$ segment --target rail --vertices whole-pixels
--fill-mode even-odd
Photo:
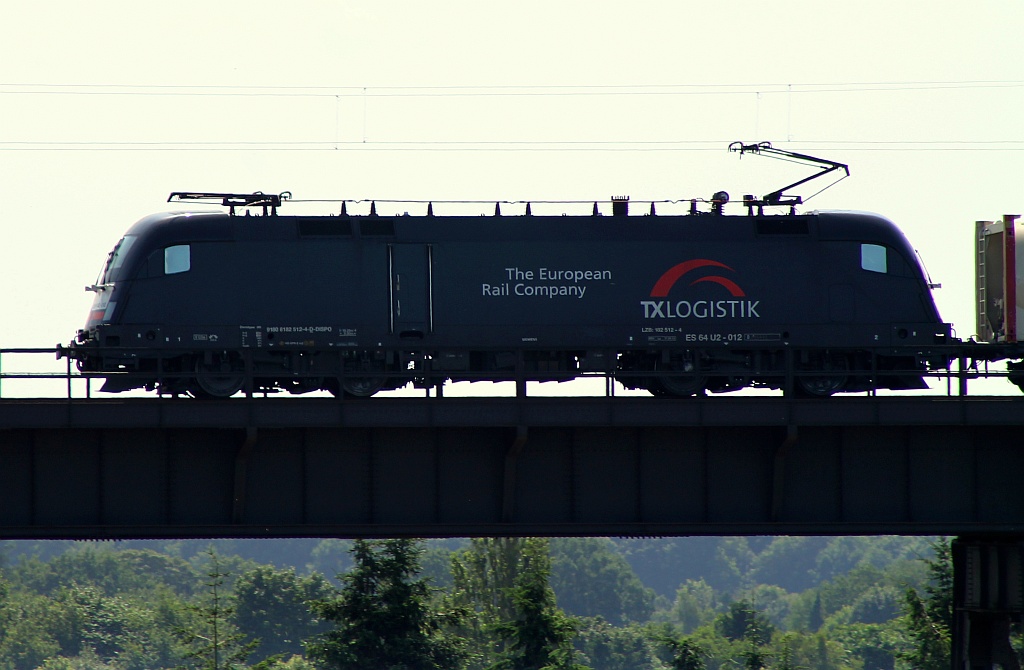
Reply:
[[[423,357],[420,370],[374,371],[373,376],[403,380],[419,379],[419,384],[406,384],[402,390],[381,392],[386,395],[442,396],[446,393],[463,396],[486,395],[549,395],[612,396],[629,393],[618,382],[664,377],[685,378],[693,375],[714,376],[714,372],[703,370],[693,373],[674,371],[629,371],[610,369],[579,372],[528,371],[520,354],[513,369],[502,373],[503,386],[475,392],[474,385],[460,382],[496,382],[494,373],[456,372],[430,369],[430,357]],[[798,369],[791,354],[785,370],[756,374],[761,378],[775,377],[782,389],[795,389],[794,383],[802,377],[820,377],[832,375],[875,378],[879,375],[910,375],[926,378],[928,390],[896,392],[870,390],[855,392],[860,395],[896,394],[959,396],[1015,395],[1018,391],[1008,379],[1011,374],[998,360],[1007,356],[985,344],[966,343],[929,347],[928,357],[951,361],[947,369],[925,371],[881,369],[877,366],[878,356],[883,350],[870,351],[871,370],[829,371]],[[172,358],[172,352],[158,355],[158,371],[138,372],[133,370],[93,372],[82,372],[61,347],[0,348],[0,398],[54,398],[77,399],[106,398],[154,393],[139,390],[120,394],[103,393],[98,387],[105,379],[113,377],[159,378],[165,380],[193,378],[197,372],[165,370],[159,361]],[[268,377],[266,373],[254,374],[252,359],[242,350],[243,369],[232,374],[244,374],[244,382],[238,395],[263,396],[270,394],[259,389],[258,379]],[[289,373],[291,379],[324,378],[322,373]],[[535,386],[546,382],[578,382],[574,385],[562,386],[553,394],[550,386]],[[424,379],[440,380],[450,375],[459,378],[454,384],[423,383]],[[337,378],[339,389],[346,375],[357,376],[343,371],[330,377]],[[755,393],[782,393],[762,388]],[[968,393],[971,383],[975,388],[981,392]],[[889,346],[883,351],[891,355],[895,350]],[[614,362],[613,351],[605,359]],[[751,393],[751,389],[742,389],[739,394]],[[338,350],[324,353],[340,355]],[[836,395],[853,395],[847,391]]]

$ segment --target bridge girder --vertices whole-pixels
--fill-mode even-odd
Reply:
[[[359,402],[257,399],[206,403],[156,400],[0,402],[0,538],[273,537],[338,537],[516,535],[968,534],[1013,536],[1024,529],[1024,452],[1017,444],[1024,400],[846,398],[828,402],[730,398],[676,402],[644,398],[478,399],[433,398]]]

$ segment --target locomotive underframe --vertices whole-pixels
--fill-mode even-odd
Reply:
[[[358,397],[368,397],[380,391],[405,387],[439,388],[446,382],[471,381],[562,382],[588,376],[612,377],[628,389],[644,389],[659,397],[679,397],[736,391],[745,388],[781,389],[797,394],[824,398],[838,392],[861,392],[881,388],[907,390],[928,388],[921,377],[929,371],[948,367],[949,356],[935,351],[892,348],[879,349],[737,348],[551,349],[445,349],[409,348],[341,349],[286,348],[266,349],[136,349],[120,347],[100,347],[86,339],[65,353],[77,359],[81,372],[106,378],[102,391],[118,392],[141,388],[165,394],[224,398],[239,393],[304,393],[321,390]]]

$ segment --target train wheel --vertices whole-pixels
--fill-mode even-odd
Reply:
[[[655,395],[661,397],[669,396],[686,397],[702,394],[706,386],[707,378],[697,373],[692,361],[677,362],[656,366],[656,369],[667,373],[668,371],[681,372],[686,374],[658,376],[652,379],[652,387],[657,388],[659,392],[651,391]]]
[[[347,396],[359,398],[366,398],[372,396],[385,387],[389,380],[385,374],[384,363],[371,361],[363,361],[358,368],[346,369],[340,382],[340,390]],[[331,392],[337,395],[338,384],[336,380],[331,385]]]
[[[796,389],[800,394],[813,397],[828,397],[845,387],[849,379],[849,363],[846,357],[840,354],[825,354],[812,361],[811,365],[803,369],[808,371],[821,372],[822,374],[801,375],[796,378]]]
[[[341,386],[344,393],[350,396],[363,398],[372,396],[383,388],[386,382],[385,377],[346,377],[343,381]]]
[[[230,362],[215,363],[207,364],[201,359],[196,361],[195,370],[195,388],[197,397],[220,398],[227,398],[241,390],[244,385],[245,377],[237,364],[234,365]]]

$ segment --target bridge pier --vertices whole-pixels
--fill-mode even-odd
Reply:
[[[990,670],[998,665],[1005,670],[1020,670],[1020,665],[1009,640],[1011,623],[1019,621],[1024,610],[1024,576],[1022,572],[1024,549],[1024,536],[993,539],[969,537],[959,537],[952,543],[953,575],[953,608],[951,664],[953,670]]]

